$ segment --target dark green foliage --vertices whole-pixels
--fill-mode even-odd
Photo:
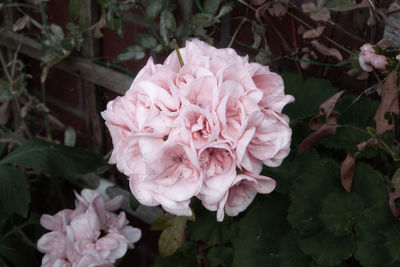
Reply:
[[[0,165],[14,163],[24,167],[33,169],[39,171],[44,171],[48,172],[54,176],[58,176],[62,177],[82,174],[95,171],[106,164],[105,160],[95,153],[82,149],[53,144],[39,139],[31,139],[20,146],[1,160]]]

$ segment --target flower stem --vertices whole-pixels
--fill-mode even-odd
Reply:
[[[184,66],[184,63],[181,55],[179,49],[176,39],[173,39],[173,44],[175,48],[178,58],[181,68],[182,67]]]

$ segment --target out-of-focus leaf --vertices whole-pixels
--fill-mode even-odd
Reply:
[[[151,20],[158,16],[162,9],[162,5],[163,1],[157,0],[148,0],[145,2],[146,12],[146,17]]]
[[[218,13],[218,15],[216,16],[218,19],[222,17],[231,11],[233,8],[232,4],[228,3],[224,5],[223,5]]]
[[[68,126],[65,130],[64,135],[64,145],[73,147],[74,145],[75,147],[76,139],[76,133],[73,127]]]
[[[220,266],[223,267],[227,267],[232,266],[233,262],[233,258],[234,252],[233,248],[229,247],[211,247],[207,253],[207,258],[210,262],[212,267],[216,267]]]
[[[1,79],[0,80],[0,103],[7,102],[13,98],[13,97],[10,91],[10,85],[8,81]]]
[[[339,51],[335,48],[329,48],[318,41],[316,40],[314,40],[310,43],[312,43],[319,53],[324,54],[322,55],[330,56],[335,58],[339,61],[343,61],[343,57]]]
[[[22,166],[26,168],[31,168],[35,170],[51,172],[52,175],[62,177],[77,175],[95,171],[106,164],[103,158],[92,152],[82,149],[59,145],[58,145],[37,139],[31,139],[24,143],[1,160],[0,161],[0,165],[14,163]]]
[[[29,16],[25,15],[26,16],[21,17],[15,22],[13,26],[13,30],[14,32],[24,29],[29,22],[30,20]]]
[[[119,62],[131,60],[139,60],[144,58],[146,54],[144,48],[138,45],[134,45],[126,48],[125,52],[118,55],[114,60],[115,62]]]
[[[61,40],[64,39],[64,33],[62,29],[59,25],[52,23],[50,26],[50,28],[57,40]]]
[[[30,200],[30,195],[28,183],[22,173],[15,168],[10,166],[0,166],[0,209],[5,213],[9,215],[15,213],[25,217],[28,213]]]
[[[158,243],[158,248],[160,256],[164,258],[168,257],[172,255],[184,244],[185,240],[184,232],[185,234],[186,225],[188,220],[194,220],[194,216],[190,217],[182,216],[174,216],[168,219],[164,224],[165,228],[161,234]]]
[[[157,40],[156,39],[153,35],[147,34],[137,33],[139,34],[135,34],[135,38],[138,43],[143,47],[147,49],[151,49],[155,48],[157,44]]]
[[[316,21],[322,21],[326,22],[327,21],[331,18],[330,16],[330,12],[327,8],[323,7],[319,9],[314,11],[310,12],[310,18]]]
[[[324,31],[325,30],[325,26],[318,26],[316,29],[308,30],[307,31],[303,33],[303,38],[307,39],[316,38],[320,36]]]
[[[134,212],[140,205],[140,204],[137,199],[132,195],[134,194],[130,194],[129,199],[130,207]]]
[[[223,0],[206,0],[204,3],[204,11],[207,13],[214,15],[216,14],[220,5],[222,1]]]
[[[160,34],[164,42],[167,43],[169,42],[168,30],[175,32],[176,30],[176,24],[175,19],[173,15],[170,11],[166,10],[165,10],[161,12],[160,21]]]
[[[12,264],[12,266],[34,267],[41,265],[37,261],[36,257],[34,253],[34,250],[21,240],[13,236],[0,240],[0,258],[3,258],[3,262],[8,262]],[[8,266],[7,264],[3,266]]]
[[[69,3],[69,14],[73,20],[77,20],[79,19],[82,5],[82,0],[70,0]]]
[[[342,12],[347,11],[358,8],[363,8],[371,6],[368,0],[364,0],[357,4],[355,0],[329,0],[328,2],[327,0],[325,7],[329,9],[329,10]]]

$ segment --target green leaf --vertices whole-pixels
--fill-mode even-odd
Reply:
[[[3,79],[0,79],[0,103],[7,102],[14,98],[13,97],[10,91],[10,86],[9,82]]]
[[[37,260],[35,256],[35,250],[20,240],[12,236],[8,237],[8,238],[0,240],[0,258],[4,259],[4,262],[8,262],[12,264],[12,266],[22,267],[34,267],[40,265]]]
[[[76,139],[76,133],[73,127],[68,126],[65,130],[64,135],[64,145],[73,147],[74,145],[75,147]]]
[[[130,194],[129,199],[130,206],[133,211],[135,211],[140,205],[140,204],[137,199],[132,195],[134,194]]]
[[[355,170],[352,191],[347,194],[343,189],[340,183],[340,179],[339,168],[333,160],[320,160],[309,166],[307,173],[299,173],[291,192],[293,196],[293,202],[289,209],[288,220],[295,230],[302,251],[312,256],[318,264],[335,265],[339,264],[344,260],[350,257],[355,247],[353,241],[355,237],[353,229],[360,219],[360,215],[365,208],[371,207],[374,203],[382,201],[387,198],[387,192],[381,174],[373,169],[369,165],[362,163],[358,163]]]
[[[30,196],[29,187],[27,182],[23,174],[15,168],[10,166],[0,166],[0,209],[5,213],[9,215],[13,213],[16,213],[22,216],[26,217],[28,213],[30,200]]]
[[[270,167],[264,166],[262,173],[264,175],[272,178],[277,181],[277,186],[276,191],[283,193],[287,193],[291,190],[293,182],[295,181],[299,174],[303,174],[307,172],[312,165],[320,160],[317,152],[313,149],[308,149],[304,154],[298,155],[296,150],[293,150],[291,154],[287,157],[279,167]]]
[[[203,7],[205,12],[210,14],[215,15],[217,12],[222,1],[223,0],[206,0]]]
[[[118,55],[114,60],[115,62],[119,62],[131,60],[139,60],[144,58],[146,54],[145,55],[145,51],[143,47],[136,45],[131,46],[127,47],[125,52]]]
[[[160,17],[160,34],[164,42],[167,43],[169,42],[168,30],[170,30],[174,32],[176,31],[176,23],[173,15],[170,11],[166,10],[163,10]]]
[[[340,12],[347,11],[351,10],[355,8],[357,4],[355,0],[329,0],[328,2],[327,0],[325,7],[333,11],[338,11]]]
[[[177,216],[167,217],[162,214],[158,220],[159,221],[154,224],[153,228],[164,229],[160,236],[158,243],[158,248],[160,256],[164,258],[168,257],[172,255],[185,243],[184,234],[186,228],[187,220],[194,220],[194,216],[190,217],[184,216]]]
[[[20,146],[0,161],[0,164],[6,164],[13,163],[18,164],[26,168],[31,168],[38,171],[46,171],[55,176],[64,177],[93,172],[107,164],[105,160],[95,153],[82,149],[58,145],[37,139],[31,139]]]
[[[375,126],[375,123],[373,119],[379,104],[378,102],[366,97],[361,98],[354,102],[356,98],[353,96],[345,96],[339,100],[335,108],[335,109],[341,113],[338,117],[338,125],[347,125],[361,129],[359,130],[355,129],[356,128],[342,127],[338,128],[336,135],[327,137],[320,140],[319,143],[328,148],[337,150],[339,149],[347,151],[349,153],[355,153],[357,150],[356,145],[364,141],[367,141],[371,136],[361,130],[365,130],[368,127]]]
[[[195,241],[202,241],[209,245],[215,245],[219,244],[221,245],[229,242],[232,220],[230,217],[226,216],[222,222],[216,222],[216,212],[211,212],[207,210],[201,205],[200,201],[195,200],[191,203],[191,207],[194,209],[196,216],[196,222],[189,222],[188,227],[190,231],[189,239]]]
[[[336,191],[329,194],[321,201],[321,212],[319,216],[321,220],[329,231],[337,235],[347,234],[352,232],[354,224],[357,222],[359,215],[360,210],[363,210],[363,201],[357,195],[353,194],[348,194],[344,190],[340,191]]]
[[[228,3],[224,5],[223,5],[218,13],[219,14],[215,17],[217,18],[218,18],[218,19],[222,17],[228,13],[233,9],[233,5],[229,3]]]
[[[146,17],[151,20],[158,16],[162,9],[162,1],[158,0],[148,0],[145,2],[146,12]]]
[[[282,112],[289,116],[294,124],[297,120],[306,119],[319,113],[319,105],[323,102],[338,91],[328,80],[314,78],[310,78],[305,81],[304,82],[299,75],[291,73],[283,73],[283,77],[285,85],[285,93],[295,96],[295,102],[287,105]]]
[[[298,246],[294,235],[286,219],[289,202],[287,197],[273,192],[272,194],[262,197],[263,201],[254,205],[242,219],[236,224],[236,228],[232,233],[232,243],[234,250],[234,266],[257,266],[261,264],[264,266],[283,266],[287,267],[292,266],[310,266],[310,258],[301,252]]]
[[[212,267],[216,267],[220,266],[225,267],[232,266],[233,264],[233,258],[234,252],[233,248],[229,247],[211,247],[207,253],[207,258],[211,264]]]
[[[356,227],[357,237],[357,248],[355,252],[355,259],[359,261],[363,266],[378,267],[400,266],[400,259],[399,255],[400,247],[400,228],[399,221],[394,218],[390,211],[387,201],[380,201],[370,208],[364,211]]]
[[[135,34],[135,38],[138,43],[143,47],[147,49],[151,49],[156,47],[157,43],[157,41],[155,37],[153,35],[147,34],[137,33],[139,34]]]
[[[79,19],[82,5],[82,0],[70,0],[69,3],[69,14],[73,20],[77,20]]]

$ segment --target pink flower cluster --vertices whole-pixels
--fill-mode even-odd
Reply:
[[[371,72],[374,68],[380,70],[386,70],[386,65],[388,65],[388,61],[386,57],[385,56],[376,54],[376,53],[372,45],[367,43],[363,45],[360,49],[361,51],[359,57],[359,63],[362,69],[367,72]]]
[[[138,229],[128,225],[128,221],[124,212],[120,212],[118,216],[113,212],[120,208],[122,200],[122,196],[118,196],[110,200],[105,200],[100,194],[88,189],[83,189],[80,195],[75,193],[77,198],[75,210],[65,209],[59,212],[53,216],[49,215],[42,215],[40,221],[41,225],[52,232],[44,234],[38,241],[37,246],[39,251],[45,254],[42,260],[42,266],[47,267],[79,267],[112,266],[115,261],[124,256],[128,248],[134,248],[133,244],[139,240],[142,232]]]
[[[180,66],[176,51],[172,52],[163,64],[154,64],[151,58],[139,73],[124,96],[119,97],[108,103],[107,108],[102,114],[112,137],[114,149],[109,163],[116,163],[117,168],[129,177],[131,190],[136,198],[143,204],[152,206],[161,204],[166,211],[178,215],[191,216],[189,203],[193,195],[200,199],[205,207],[212,211],[217,211],[217,220],[222,221],[225,214],[235,216],[249,205],[257,193],[269,193],[275,189],[275,181],[271,178],[259,175],[264,164],[272,167],[278,166],[290,151],[291,133],[288,117],[281,113],[284,106],[295,99],[291,95],[285,95],[283,80],[278,74],[271,72],[269,68],[256,63],[249,63],[247,57],[241,57],[232,49],[218,49],[198,40],[187,41],[185,48],[180,49],[184,64]]]

